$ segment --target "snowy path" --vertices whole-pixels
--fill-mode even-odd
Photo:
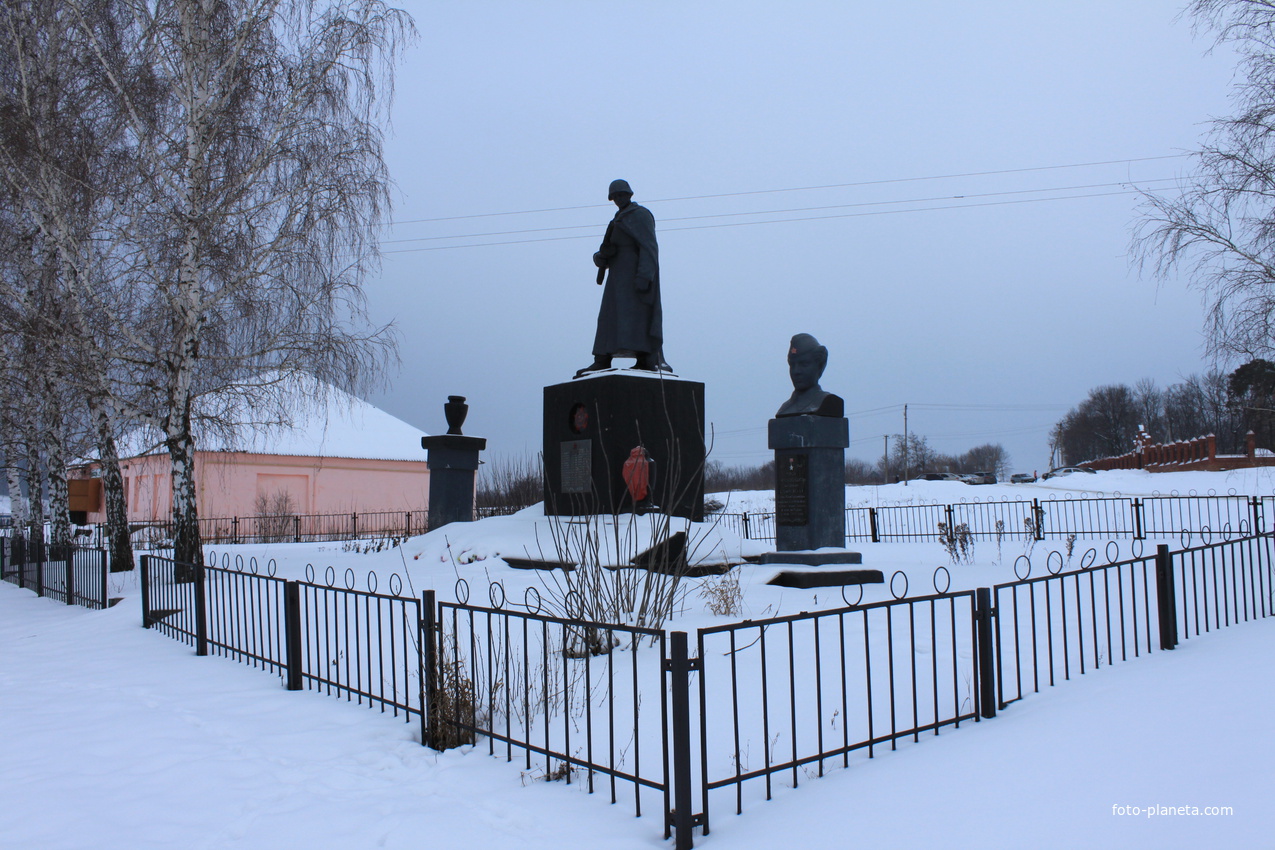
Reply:
[[[329,697],[285,692],[273,676],[221,658],[196,659],[188,647],[140,629],[135,596],[105,613],[66,607],[0,583],[0,801],[0,848],[478,848],[663,847],[658,812],[635,820],[629,808],[555,784],[521,780],[519,767],[479,753],[433,753],[411,740],[416,727]],[[696,846],[754,850],[777,847],[1275,847],[1275,820],[1269,813],[1275,745],[1268,712],[1275,699],[1275,619],[1238,626],[1185,642],[1179,649],[1090,674],[1008,707],[996,720],[950,731],[852,770],[801,785],[736,817],[724,806],[715,807],[712,834]],[[1233,816],[1113,816],[1112,805],[1142,806],[1232,806]]]

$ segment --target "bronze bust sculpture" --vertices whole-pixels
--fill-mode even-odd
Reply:
[[[611,368],[613,357],[635,357],[635,369],[649,371],[672,371],[663,360],[659,264],[654,217],[646,208],[632,202],[632,190],[625,180],[615,180],[610,184],[608,198],[616,204],[617,212],[607,228],[603,243],[592,258],[598,269],[597,284],[605,283],[593,349],[594,363],[576,372],[576,376]]]
[[[788,353],[789,372],[794,388],[792,395],[780,408],[775,418],[804,415],[844,417],[844,404],[843,399],[822,389],[818,383],[827,365],[828,351],[811,334],[800,333],[792,337]]]

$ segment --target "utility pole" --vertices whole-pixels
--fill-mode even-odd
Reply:
[[[904,444],[903,448],[904,466],[904,482],[906,487],[910,478],[909,457],[909,444],[907,414],[907,404],[903,406],[904,428]]]
[[[883,483],[888,484],[889,483],[889,466],[888,443],[888,435],[883,435],[884,445],[883,464],[884,474]]]

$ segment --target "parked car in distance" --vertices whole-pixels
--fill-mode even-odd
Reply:
[[[1042,480],[1078,473],[1096,474],[1095,470],[1082,467],[1064,467],[1052,470],[1041,476]]]
[[[1023,473],[1016,473],[1011,476],[1010,483],[1034,483],[1037,479],[1033,474]]]
[[[970,484],[994,484],[998,482],[995,473],[983,471],[971,473],[962,476],[963,480]]]
[[[955,473],[945,472],[927,472],[919,474],[910,480],[915,481],[963,481],[962,476]]]

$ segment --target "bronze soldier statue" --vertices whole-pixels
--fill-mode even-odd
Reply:
[[[636,357],[635,370],[672,372],[664,361],[658,251],[654,218],[648,209],[632,202],[633,191],[625,180],[615,180],[610,184],[608,198],[619,208],[607,228],[603,243],[592,259],[598,268],[597,283],[605,285],[597,322],[592,364],[576,373],[576,377],[611,368],[613,357]]]

